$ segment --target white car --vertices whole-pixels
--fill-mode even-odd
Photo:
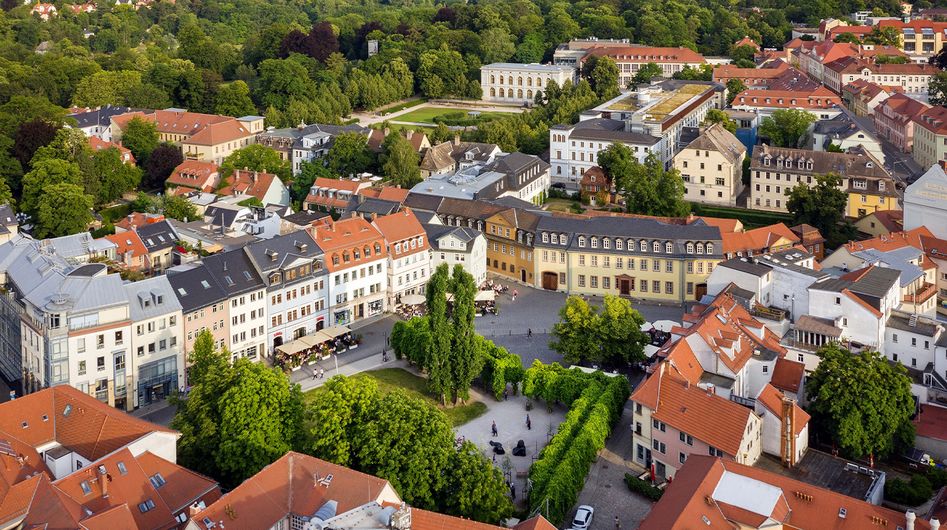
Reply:
[[[580,505],[572,522],[572,530],[585,530],[590,527],[594,514],[594,508],[588,505]]]

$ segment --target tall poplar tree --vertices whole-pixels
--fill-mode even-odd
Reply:
[[[446,396],[450,389],[451,373],[449,360],[452,338],[452,332],[447,315],[447,305],[446,296],[450,281],[448,264],[441,264],[431,277],[426,289],[426,297],[431,335],[431,339],[428,343],[427,363],[428,383],[430,391],[439,397],[446,405]]]
[[[473,276],[463,269],[462,265],[455,265],[453,272],[452,283],[453,300],[454,304],[452,314],[453,330],[450,367],[452,372],[451,385],[454,401],[463,401],[468,399],[471,382],[482,370],[484,361],[482,353],[478,347],[479,342],[475,340],[474,319],[474,304],[477,288]]]

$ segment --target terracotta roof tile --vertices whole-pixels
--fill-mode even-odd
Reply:
[[[386,258],[388,254],[383,235],[369,221],[357,216],[333,221],[329,217],[316,223],[310,228],[310,234],[325,254],[327,270],[331,272]],[[342,253],[357,249],[359,253],[359,259],[354,258],[354,252],[349,253],[350,261],[346,262]],[[376,242],[379,246],[380,254],[375,247]],[[337,262],[334,258],[337,253],[339,258]],[[370,251],[370,255],[365,252],[366,248]]]
[[[238,195],[242,194],[254,197],[262,201],[273,184],[279,181],[278,177],[274,174],[263,172],[253,171],[237,170],[225,180],[228,183],[217,192],[222,195]]]
[[[127,231],[105,236],[104,238],[117,245],[116,253],[120,256],[124,256],[130,252],[130,257],[135,257],[147,255],[148,251],[141,239],[138,235],[136,231],[128,230]]]
[[[174,514],[178,513],[186,509],[197,500],[202,500],[208,505],[220,498],[220,490],[217,484],[213,479],[199,474],[146,451],[137,457],[136,460],[146,476],[150,477],[159,472],[168,483],[157,491]]]
[[[384,216],[375,218],[372,223],[384,237],[389,246],[388,250],[394,258],[426,251],[430,249],[425,230],[415,215],[410,209],[407,208],[399,212]],[[394,244],[419,237],[421,238],[422,244],[405,250],[404,245],[399,245],[403,250],[399,253],[395,253]]]
[[[783,412],[782,401],[785,395],[771,384],[766,384],[757,399],[764,407],[781,420],[783,419]],[[794,434],[799,435],[809,422],[810,417],[799,405],[793,402]]]
[[[186,160],[175,168],[166,181],[166,185],[184,187],[201,190],[207,192],[213,192],[219,183],[220,179],[219,174],[219,168],[215,163],[196,160]]]
[[[753,412],[748,408],[700,388],[681,379],[666,371],[663,375],[659,373],[650,377],[660,377],[659,403],[651,416],[701,441],[717,448],[732,456],[739,454],[741,444],[749,422]]]
[[[500,530],[502,527],[438,513],[420,509],[412,508],[412,530]]]
[[[802,380],[805,375],[805,364],[790,360],[783,357],[776,360],[770,383],[778,389],[796,394],[799,391]]]
[[[705,59],[702,55],[688,48],[678,47],[625,46],[625,47],[614,46],[606,47],[592,47],[583,59],[584,62],[589,56],[608,56],[619,62],[633,62],[682,63],[704,63]]]

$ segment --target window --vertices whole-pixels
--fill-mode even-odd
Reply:
[[[97,370],[100,371],[104,371],[105,369],[105,358],[104,356],[101,356],[97,357]]]
[[[124,463],[120,461],[120,462],[117,463],[117,467],[120,474],[122,475],[126,475],[127,473],[127,469]]]
[[[149,499],[144,502],[139,504],[138,507],[141,513],[145,513],[155,508],[155,504],[152,499]]]
[[[681,442],[685,443],[692,446],[693,444],[693,440],[692,436],[688,435],[683,432],[679,432],[679,438]]]
[[[156,473],[155,475],[151,476],[149,480],[155,489],[157,489],[166,484],[166,481],[160,473]]]
[[[86,361],[82,360],[84,361],[79,361],[78,366],[78,375],[85,375],[86,373]]]
[[[82,481],[80,484],[81,489],[84,495],[89,495],[92,493],[92,489],[87,481]]]
[[[709,446],[709,455],[712,456],[719,457],[723,457],[724,455],[722,451],[711,446],[710,448]]]
[[[684,464],[686,460],[686,455],[684,452],[680,452],[679,455],[679,462],[682,464]]]
[[[665,252],[669,254],[673,253],[673,244],[670,242],[666,242],[665,245]]]
[[[652,246],[653,252],[657,253],[660,252],[661,246],[659,242],[655,241]]]

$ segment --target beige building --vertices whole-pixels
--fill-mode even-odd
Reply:
[[[206,161],[219,164],[234,151],[255,142],[258,134],[264,132],[264,118],[260,116],[247,116],[239,118],[190,112],[180,109],[165,109],[150,113],[132,112],[112,117],[110,130],[113,141],[119,141],[123,130],[132,119],[137,117],[155,123],[160,141],[172,143],[180,146],[185,158]]]
[[[736,206],[737,197],[743,192],[742,171],[743,161],[746,155],[746,147],[731,133],[718,123],[700,131],[699,136],[691,142],[674,157],[674,167],[680,171],[685,184],[685,198],[691,201],[729,206]]]
[[[913,118],[914,128],[914,135],[912,156],[918,164],[925,168],[947,161],[947,108],[939,106],[934,106]]]
[[[482,101],[500,103],[531,104],[549,82],[554,81],[560,87],[567,81],[575,81],[576,70],[573,66],[557,65],[508,63],[494,63],[481,67]]]

